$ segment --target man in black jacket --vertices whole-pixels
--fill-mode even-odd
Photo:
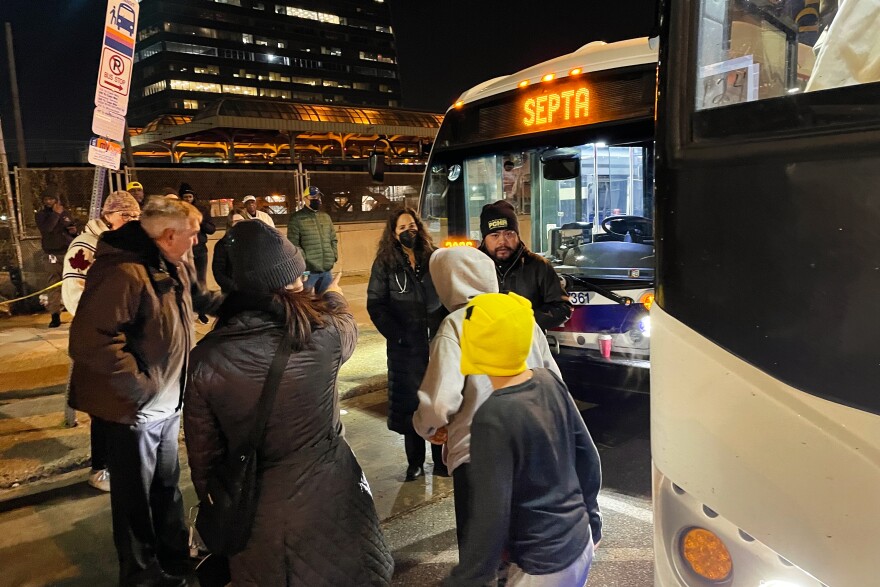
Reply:
[[[36,213],[35,219],[42,238],[42,249],[46,253],[49,266],[49,277],[47,285],[52,285],[61,281],[63,273],[63,260],[69,246],[78,233],[78,228],[68,212],[60,201],[55,191],[47,190],[42,193],[43,209]],[[61,289],[56,287],[47,293],[48,300],[47,309],[51,315],[50,328],[58,328],[61,324],[60,318],[61,304]]]
[[[520,239],[518,221],[514,208],[506,200],[484,205],[480,217],[480,227],[483,240],[480,249],[495,261],[500,293],[514,292],[526,298],[531,302],[537,324],[545,330],[562,325],[571,317],[572,309],[568,295],[564,290],[558,276],[546,259],[530,251]]]

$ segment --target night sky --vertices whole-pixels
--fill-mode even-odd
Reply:
[[[535,63],[571,51],[593,40],[613,41],[650,34],[654,21],[655,0],[604,0],[528,1],[512,0],[387,0],[392,10],[392,22],[397,43],[402,90],[402,107],[442,112],[466,89],[491,77],[512,73]],[[74,147],[87,142],[91,135],[90,126],[106,0],[0,0],[0,22],[12,22],[25,133],[31,164],[58,160],[59,147]],[[14,156],[15,139],[4,32],[0,52],[0,113],[8,151]]]

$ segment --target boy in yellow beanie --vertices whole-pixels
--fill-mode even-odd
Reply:
[[[514,293],[502,294],[491,293],[477,296],[468,304],[461,335],[461,372],[466,375],[487,374],[495,391],[475,413],[471,428],[470,479],[473,516],[467,528],[459,562],[447,580],[448,585],[464,586],[493,584],[505,548],[512,564],[506,587],[525,586],[557,587],[583,586],[587,581],[595,544],[601,540],[602,521],[597,500],[601,479],[599,455],[588,431],[564,383],[552,372],[545,369],[528,369],[525,361],[531,347],[534,321],[530,301]]]

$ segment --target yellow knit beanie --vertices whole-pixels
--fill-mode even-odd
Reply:
[[[476,296],[468,304],[462,328],[461,345],[461,370],[463,375],[482,374],[493,376],[514,376],[526,370],[526,359],[530,351],[534,327],[534,320],[530,300],[511,292],[507,294],[489,293]]]

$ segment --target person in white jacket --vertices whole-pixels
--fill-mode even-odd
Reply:
[[[101,217],[88,222],[82,234],[72,241],[64,258],[61,293],[65,308],[71,315],[75,315],[80,299],[84,290],[87,273],[94,259],[95,252],[101,233],[120,228],[130,221],[138,219],[140,215],[140,207],[137,201],[128,191],[115,191],[108,196],[103,205]],[[102,491],[110,491],[110,479],[106,461],[106,436],[100,420],[91,418],[91,438],[92,468],[88,484]],[[69,406],[65,417],[68,425],[73,426],[76,422],[75,412]]]
[[[461,358],[461,333],[468,302],[475,296],[486,293],[499,293],[494,261],[475,247],[455,247],[436,251],[431,257],[429,271],[440,300],[450,313],[442,322],[432,343],[428,367],[418,392],[419,407],[413,417],[413,426],[420,435],[437,444],[444,443],[444,460],[453,477],[456,530],[459,546],[463,543],[467,522],[470,517],[468,475],[470,456],[470,429],[473,417],[477,410],[494,391],[487,375],[462,375],[460,366]],[[535,322],[531,348],[526,361],[528,368],[546,368],[561,378],[558,367],[551,354],[545,335]]]

